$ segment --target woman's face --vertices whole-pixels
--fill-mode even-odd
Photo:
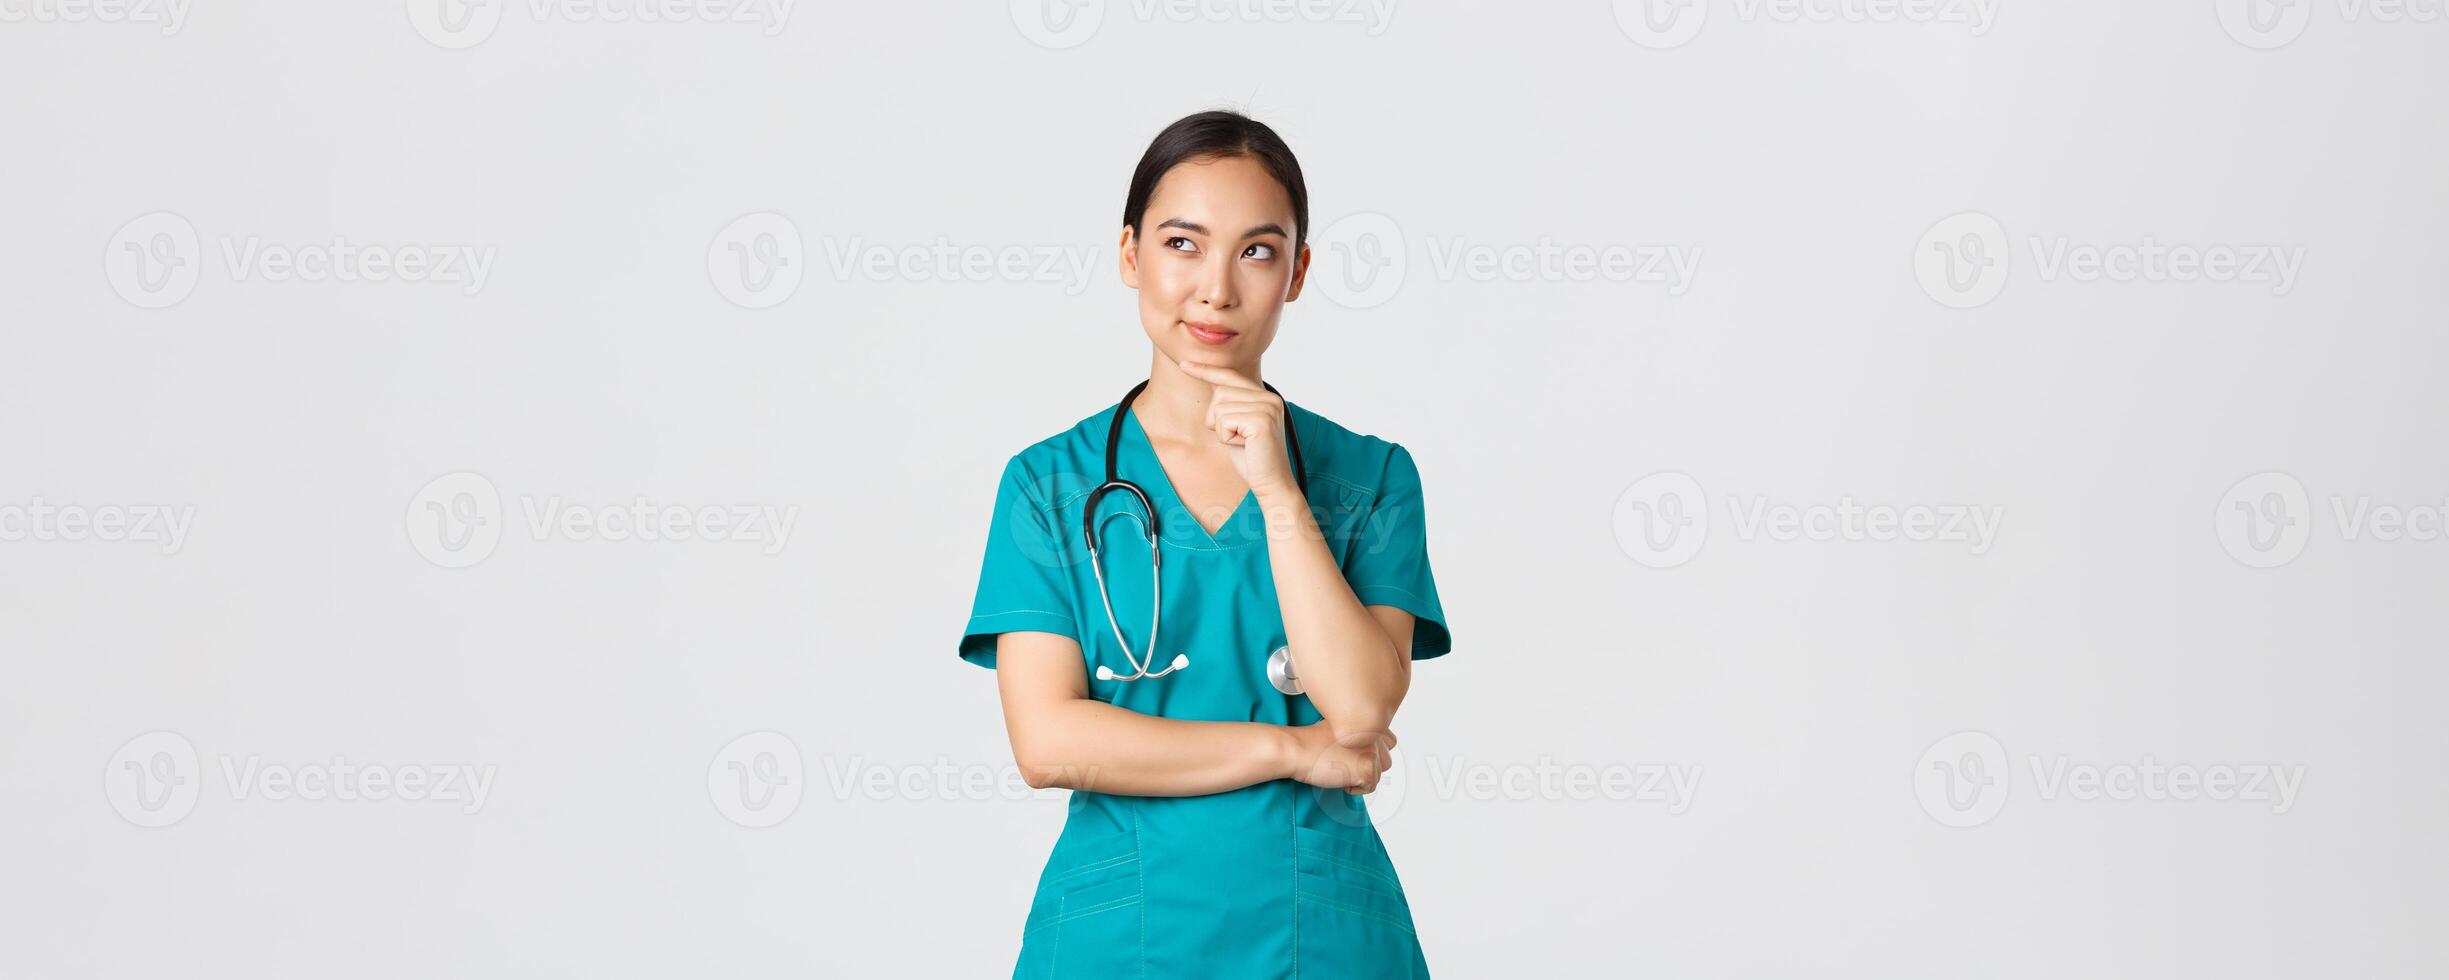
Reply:
[[[1171,360],[1244,367],[1256,364],[1275,334],[1283,305],[1298,297],[1309,258],[1307,249],[1291,255],[1295,228],[1289,195],[1260,162],[1246,156],[1185,161],[1165,173],[1151,193],[1137,234],[1126,225],[1121,242],[1121,271],[1125,284],[1138,290],[1140,319],[1153,344]]]

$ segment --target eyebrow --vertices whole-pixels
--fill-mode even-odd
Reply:
[[[1276,223],[1268,223],[1248,229],[1242,237],[1246,240],[1269,234],[1290,238],[1289,233]],[[1204,235],[1210,233],[1208,227],[1180,218],[1172,218],[1159,223],[1158,228],[1178,228]]]

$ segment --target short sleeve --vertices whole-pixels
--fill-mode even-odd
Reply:
[[[1000,482],[973,607],[958,652],[966,661],[991,669],[996,666],[996,639],[1002,632],[1038,631],[1079,638],[1066,596],[1065,577],[1069,562],[1051,512],[1019,457],[1008,462]]]
[[[1417,619],[1411,653],[1413,660],[1431,659],[1451,651],[1451,639],[1434,580],[1428,550],[1421,481],[1411,455],[1398,444],[1390,452],[1376,494],[1363,521],[1345,575],[1361,604],[1394,606],[1412,614]]]

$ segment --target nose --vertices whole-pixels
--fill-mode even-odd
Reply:
[[[1232,273],[1232,258],[1211,256],[1202,266],[1201,278],[1197,292],[1199,301],[1205,306],[1220,310],[1236,306],[1236,293]]]

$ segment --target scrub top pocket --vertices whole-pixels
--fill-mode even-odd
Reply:
[[[1127,837],[1115,843],[1122,849],[1046,874],[1032,902],[1015,977],[1138,976],[1144,957],[1144,890],[1137,848]]]
[[[1364,842],[1308,827],[1295,827],[1295,858],[1300,974],[1350,978],[1424,978],[1429,975],[1401,884],[1382,852]]]

